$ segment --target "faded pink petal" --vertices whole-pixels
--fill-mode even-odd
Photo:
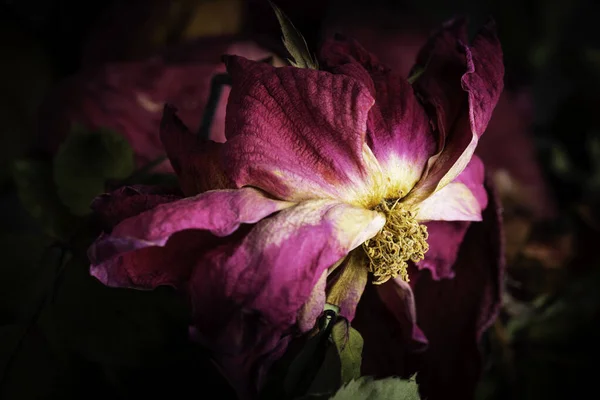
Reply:
[[[439,400],[451,398],[462,399],[473,398],[475,387],[480,377],[482,363],[479,345],[482,333],[486,330],[497,316],[501,302],[501,289],[504,266],[500,208],[495,196],[490,196],[490,202],[483,215],[483,222],[472,222],[464,240],[454,266],[454,279],[437,280],[425,273],[421,273],[413,288],[416,302],[418,324],[429,341],[429,347],[418,362],[420,389],[424,398]]]
[[[232,38],[205,40],[177,48],[166,54],[140,61],[110,63],[86,68],[82,72],[63,81],[49,96],[41,108],[40,119],[40,141],[44,149],[54,153],[75,122],[89,129],[108,128],[124,135],[133,148],[138,166],[142,166],[163,156],[164,152],[159,136],[159,129],[164,103],[176,104],[181,119],[194,133],[198,131],[210,92],[211,81],[216,74],[225,73],[225,68],[220,59],[222,54],[230,53],[263,59],[271,54],[265,50],[257,51],[257,46],[251,42],[237,42]],[[211,128],[211,138],[220,141],[224,140],[224,113],[228,93],[226,89],[221,95]],[[169,161],[165,161],[157,170],[164,172],[172,171]],[[176,58],[176,52],[184,50],[186,54]]]
[[[454,180],[468,164],[479,140],[485,129],[502,90],[504,69],[502,61],[502,53],[494,26],[490,23],[481,29],[470,47],[464,42],[465,36],[464,21],[456,20],[448,24],[439,32],[433,36],[418,56],[416,70],[425,66],[424,72],[413,85],[425,103],[433,108],[437,116],[437,126],[440,137],[440,152],[430,159],[427,173],[408,196],[406,202],[417,203]]]
[[[456,179],[420,203],[418,212],[416,218],[421,221],[481,221],[481,215],[482,211],[487,205],[487,194],[483,184],[485,176],[483,163],[477,156],[473,156],[467,166]]]
[[[205,230],[218,237],[231,235],[242,224],[254,223],[275,212],[290,206],[290,203],[269,199],[258,190],[251,188],[245,188],[237,190],[210,191],[200,195],[160,205],[135,217],[127,219],[115,227],[110,235],[106,235],[95,242],[90,249],[88,254],[92,263],[91,273],[107,285],[114,286],[146,287],[152,288],[162,284],[174,284],[169,273],[171,266],[144,260],[147,264],[142,267],[149,269],[142,274],[135,271],[129,273],[131,281],[120,282],[108,281],[115,270],[135,268],[135,250],[158,246],[165,246],[172,236],[186,230]],[[160,274],[160,278],[168,281],[155,281],[153,274]]]
[[[328,68],[336,73],[351,76],[363,83],[370,91],[376,101],[369,114],[367,129],[367,143],[379,162],[391,188],[390,192],[395,192],[400,197],[407,194],[421,177],[428,160],[436,151],[436,143],[427,114],[418,100],[411,86],[405,78],[379,63],[376,57],[369,53],[355,41],[336,36],[336,38],[325,42],[320,56]]]
[[[234,188],[233,184],[226,175],[223,169],[222,161],[223,144],[200,138],[191,132],[176,115],[176,109],[166,104],[160,127],[160,136],[169,159],[178,177],[183,193],[189,197],[209,190]]]
[[[362,85],[349,77],[314,70],[289,67],[276,68],[237,57],[227,57],[228,70],[234,83],[227,110],[226,142],[226,154],[229,174],[238,187],[250,185],[260,188],[280,198],[292,201],[319,198],[333,198],[353,203],[370,195],[372,160],[365,160],[365,136],[368,111],[373,104],[373,99]]]

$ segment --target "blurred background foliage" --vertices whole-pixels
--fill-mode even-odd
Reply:
[[[265,0],[154,0],[146,1],[4,0],[0,7],[0,41],[4,56],[0,68],[0,244],[3,256],[0,271],[0,398],[14,399],[71,398],[107,398],[124,399],[163,395],[169,398],[218,390],[222,399],[233,395],[212,365],[187,339],[187,310],[169,289],[135,293],[106,288],[89,276],[85,248],[100,230],[86,208],[96,193],[135,174],[130,147],[116,134],[73,130],[55,157],[36,145],[41,123],[37,110],[52,87],[77,72],[103,63],[142,60],[170,47],[199,37],[230,36],[249,38],[282,55],[278,23]],[[414,32],[426,31],[456,14],[467,14],[475,28],[491,15],[496,19],[505,54],[507,91],[528,93],[530,102],[525,106],[539,164],[556,211],[538,218],[535,206],[524,209],[518,200],[521,190],[499,175],[496,180],[504,198],[508,270],[502,315],[486,336],[484,351],[488,357],[485,374],[478,392],[478,400],[575,398],[593,388],[600,347],[600,274],[597,248],[600,236],[600,35],[596,34],[600,3],[589,0],[454,0],[284,1],[277,2],[305,36],[311,48],[316,48],[324,33],[339,25],[368,28],[384,37],[410,27]],[[156,176],[137,175],[140,181],[156,181]],[[197,376],[207,377],[198,388]],[[85,173],[70,176],[74,169]]]

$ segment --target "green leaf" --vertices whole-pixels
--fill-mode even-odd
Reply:
[[[283,41],[284,45],[294,60],[288,60],[292,66],[300,68],[318,69],[318,63],[315,56],[314,58],[311,54],[306,41],[302,35],[280,8],[271,2],[270,3],[275,12],[283,33]]]
[[[339,355],[341,362],[341,379],[344,384],[360,377],[360,371],[362,358],[363,340],[359,332],[352,328],[346,320],[341,320],[333,327],[331,335]]]
[[[75,129],[60,148],[54,160],[54,179],[58,189],[58,194],[63,203],[68,206],[72,213],[76,215],[85,215],[90,213],[90,204],[93,199],[104,191],[106,180],[119,180],[127,178],[134,171],[134,153],[125,138],[117,133],[107,130],[100,130],[92,132],[82,132]]]
[[[32,217],[38,221],[45,233],[52,237],[65,240],[73,229],[76,220],[62,203],[56,192],[56,188],[53,181],[52,170],[52,166],[50,162],[35,160],[24,159],[13,162],[12,173],[13,179],[17,188],[18,195],[22,205]]]
[[[413,376],[410,380],[404,380],[397,378],[389,378],[378,380],[374,380],[370,377],[364,377],[350,382],[339,390],[330,400],[386,400],[390,399],[399,400],[419,400],[418,387]]]

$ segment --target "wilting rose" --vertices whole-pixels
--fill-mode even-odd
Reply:
[[[165,155],[159,136],[159,128],[164,104],[168,102],[178,105],[181,119],[197,134],[211,91],[211,83],[214,77],[226,71],[220,59],[223,54],[236,54],[252,59],[261,59],[272,56],[270,52],[249,41],[237,41],[233,38],[200,39],[171,49],[156,57],[142,61],[105,64],[95,68],[91,68],[67,79],[48,97],[41,111],[40,132],[41,145],[54,153],[75,122],[91,130],[103,127],[109,128],[124,135],[133,148],[138,166],[142,166]],[[230,90],[229,86],[223,86],[211,125],[210,135],[214,140],[224,141],[225,108]],[[173,171],[166,160],[159,168],[164,172]]]
[[[272,66],[230,55],[225,61],[233,83],[227,108],[226,143],[202,140],[187,129],[171,107],[166,107],[160,134],[186,197],[176,200],[140,190],[122,190],[103,199],[99,212],[106,210],[124,219],[90,247],[91,273],[106,285],[143,289],[172,284],[187,296],[193,308],[193,337],[205,345],[242,398],[254,397],[270,364],[282,354],[291,338],[312,329],[326,302],[339,306],[343,316],[352,321],[366,286],[367,308],[373,293],[386,301],[387,308],[381,307],[359,319],[359,327],[387,323],[391,330],[382,332],[381,341],[367,329],[363,330],[370,343],[365,345],[366,357],[382,344],[386,354],[402,359],[399,345],[416,351],[430,345],[419,365],[388,371],[395,375],[419,368],[423,391],[432,399],[469,395],[478,370],[477,339],[497,313],[501,269],[496,204],[484,187],[483,164],[473,154],[502,89],[503,66],[500,45],[491,26],[484,27],[469,46],[463,21],[456,20],[444,26],[420,52],[415,69],[420,75],[413,85],[381,64],[354,41],[342,39],[326,42],[321,53],[322,70]],[[402,332],[393,343],[386,339],[391,331]],[[393,318],[377,318],[379,312],[385,312]],[[375,285],[367,285],[370,270]],[[141,212],[139,205],[146,202],[148,210]]]

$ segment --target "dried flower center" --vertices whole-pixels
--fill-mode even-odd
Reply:
[[[427,241],[428,235],[426,226],[419,224],[411,211],[404,209],[398,204],[398,200],[384,200],[374,209],[385,214],[386,223],[376,236],[363,243],[363,248],[369,259],[369,271],[373,273],[376,279],[373,284],[383,284],[390,279],[399,276],[405,281],[409,281],[407,269],[409,260],[416,262],[421,261],[429,248]]]

